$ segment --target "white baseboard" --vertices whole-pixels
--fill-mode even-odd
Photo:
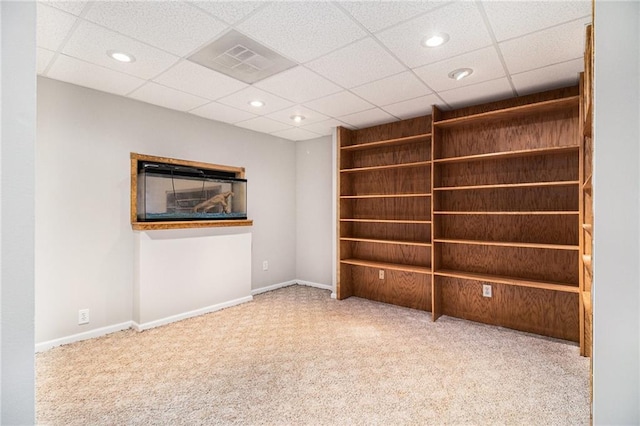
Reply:
[[[129,321],[123,323],[91,330],[57,339],[46,341],[35,345],[35,353],[43,352],[52,348],[66,344],[77,342],[102,336],[116,332],[132,328],[133,322]]]
[[[320,289],[333,291],[333,287],[330,285],[323,284],[311,282],[303,280],[296,280],[296,284],[303,285],[318,288]]]
[[[217,311],[254,300],[252,295],[237,299],[187,312],[140,324],[132,320],[132,328],[137,331],[142,331],[193,317]]]
[[[331,293],[331,298],[333,299],[337,299],[337,294],[334,292]]]
[[[288,281],[280,283],[279,283],[265,287],[260,288],[252,290],[251,292],[252,296],[263,293],[275,290],[281,288],[286,287],[297,284],[297,280],[290,280],[292,281]]]

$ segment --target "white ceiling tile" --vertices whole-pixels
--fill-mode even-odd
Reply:
[[[300,128],[293,128],[291,129],[284,130],[271,133],[274,137],[275,136],[295,141],[308,140],[318,138],[323,136]]]
[[[178,59],[177,57],[98,26],[94,24],[82,21],[64,47],[63,53],[96,64],[145,79],[151,78],[175,63]],[[130,63],[118,62],[107,55],[108,50],[117,50],[132,54],[137,60]]]
[[[383,109],[393,115],[399,118],[404,119],[427,115],[431,115],[432,111],[432,105],[439,105],[443,102],[435,95],[430,93],[430,95],[424,96],[406,101],[384,106]]]
[[[153,80],[159,83],[170,87],[202,97],[212,100],[214,100],[230,94],[247,87],[247,84],[202,66],[189,61],[182,61],[158,77]]]
[[[279,121],[286,124],[298,127],[305,125],[327,120],[329,117],[305,107],[301,105],[297,105],[266,115],[267,118]],[[301,115],[305,117],[305,119],[299,123],[294,122],[291,117],[295,115]]]
[[[191,3],[229,24],[234,24],[249,14],[265,2],[255,1],[192,1]]]
[[[86,87],[123,96],[127,93],[143,84],[144,80],[70,57],[63,55],[58,55],[47,74],[48,77]]]
[[[412,73],[407,71],[402,73],[373,82],[351,89],[354,93],[375,105],[386,105],[426,95],[432,92]]]
[[[37,48],[37,73],[42,74],[48,65],[55,55],[55,52],[41,48]]]
[[[38,0],[42,3],[65,11],[74,15],[79,16],[87,3],[87,1],[76,0],[72,1],[47,0]]]
[[[237,126],[249,129],[260,132],[267,133],[271,133],[292,128],[292,126],[286,125],[280,122],[276,121],[263,117],[257,117],[242,122],[236,123],[236,127]]]
[[[475,3],[464,1],[462,2],[455,2],[377,34],[376,35],[398,58],[411,68],[439,61],[490,45],[492,42],[481,15]],[[421,41],[425,36],[435,32],[442,32],[448,34],[450,38],[446,44],[435,48],[427,48],[422,46]]]
[[[513,74],[534,69],[583,57],[585,32],[585,26],[590,20],[586,19],[572,22],[504,42],[498,44],[502,53],[509,72]]]
[[[297,103],[301,103],[339,92],[342,88],[306,68],[302,66],[298,66],[256,83],[253,85],[259,88],[272,93],[276,93],[280,96]]]
[[[256,115],[245,111],[239,110],[235,108],[215,102],[210,103],[189,111],[191,113],[209,119],[233,124],[238,122],[247,120],[256,117]]]
[[[312,132],[323,136],[328,135],[332,135],[334,128],[340,126],[352,129],[354,127],[338,120],[334,119],[330,119],[324,121],[303,126],[299,127],[302,129],[308,130]]]
[[[374,125],[397,121],[397,118],[378,108],[368,110],[357,113],[339,117],[340,120],[350,125],[360,128],[369,127]]]
[[[226,29],[227,25],[217,20],[201,10],[191,5],[175,1],[100,1],[94,3],[85,16],[87,20],[106,26],[121,33],[180,56],[186,55],[212,39]]]
[[[305,62],[321,56],[365,36],[365,32],[343,12],[330,2],[274,2],[261,9],[238,26],[237,29],[258,40],[287,57],[300,62]]]
[[[264,115],[286,108],[293,105],[293,103],[252,86],[246,88],[218,100],[218,102],[255,114]],[[250,106],[249,103],[254,100],[260,100],[266,104],[262,107],[258,108]]]
[[[304,105],[312,109],[320,112],[328,116],[335,117],[350,114],[372,108],[375,106],[347,91],[343,91],[314,101],[308,102]]]
[[[508,98],[513,96],[513,92],[507,78],[502,78],[493,80],[438,93],[443,100],[449,104],[454,109],[477,104]]]
[[[77,18],[74,16],[55,8],[47,6],[41,3],[37,3],[37,46],[51,50],[56,51],[64,40],[68,33],[72,28]]]
[[[368,1],[348,1],[338,2],[344,8],[370,31],[375,32],[419,15],[447,3],[447,1],[436,1],[431,0],[427,1],[382,1],[378,2]]]
[[[574,60],[541,68],[523,73],[512,75],[512,81],[519,95],[528,94],[546,90],[579,84],[579,73],[583,71],[584,67],[584,62],[582,58]]]
[[[357,86],[404,71],[406,68],[401,64],[373,39],[369,37],[342,48],[307,64],[309,68],[346,88]]]
[[[149,82],[129,95],[129,97],[149,103],[180,111],[187,111],[202,105],[208,102],[208,100],[186,93],[151,82]]]
[[[497,40],[501,41],[533,32],[576,19],[591,15],[591,0],[551,1],[495,1],[483,1],[483,5],[492,28]]]
[[[488,47],[449,59],[414,69],[415,73],[432,88],[435,92],[456,88],[506,76],[504,69],[496,50],[492,45]],[[449,77],[448,74],[453,71],[461,68],[471,68],[474,72],[469,76],[459,81]]]

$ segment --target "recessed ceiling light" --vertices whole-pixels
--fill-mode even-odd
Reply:
[[[253,107],[258,108],[265,106],[265,102],[258,100],[253,100],[248,103]]]
[[[440,46],[445,43],[449,40],[449,35],[445,33],[438,33],[432,34],[427,36],[422,39],[423,46],[428,47],[436,47]]]
[[[303,121],[306,117],[302,115],[294,115],[290,117],[294,122],[299,123]]]
[[[469,68],[460,68],[462,69],[457,69],[449,73],[448,76],[453,79],[457,81],[458,81],[467,77],[473,73],[473,70]]]
[[[107,52],[108,56],[117,61],[122,62],[128,63],[133,62],[136,60],[134,56],[130,54],[124,52],[111,50]]]

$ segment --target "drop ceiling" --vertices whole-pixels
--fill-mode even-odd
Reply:
[[[576,84],[583,68],[584,28],[591,20],[590,0],[556,1],[297,1],[130,1],[48,1],[37,2],[37,74],[287,139],[304,140],[331,134],[333,126],[359,128],[431,113],[431,104],[448,109]],[[202,48],[234,30],[291,61],[292,67],[250,85],[187,59]],[[445,33],[450,39],[440,47],[423,47],[422,38],[434,32]],[[121,64],[107,55],[108,51],[121,51],[134,55],[135,62]],[[472,68],[473,74],[458,82],[448,75],[458,68]],[[260,109],[248,104],[255,99],[265,103]],[[298,114],[305,118],[298,123],[291,118]]]

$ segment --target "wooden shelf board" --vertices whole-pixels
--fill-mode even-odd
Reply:
[[[420,141],[421,140],[425,140],[431,137],[431,133],[426,133],[417,135],[404,137],[372,142],[344,146],[340,148],[343,151],[348,151],[361,150],[381,147],[384,146],[396,145]]]
[[[584,230],[590,234],[592,234],[593,227],[592,224],[584,223],[583,222],[582,226]]]
[[[365,167],[345,169],[340,170],[341,173],[351,173],[366,172],[383,170],[396,169],[418,167],[422,167],[430,165],[432,161],[420,161],[422,162],[417,162],[394,164],[390,165],[378,166]]]
[[[462,244],[477,245],[498,246],[507,247],[526,248],[543,249],[566,250],[579,250],[579,245],[573,245],[549,244],[537,243],[515,242],[506,242],[488,241],[474,240],[452,239],[434,239],[434,243],[441,243]]]
[[[485,211],[434,211],[433,214],[436,215],[578,215],[580,211],[491,211],[493,212]]]
[[[583,185],[583,189],[586,191],[591,191],[592,189],[592,175],[590,174],[585,180],[584,184]]]
[[[429,242],[408,241],[404,240],[393,240],[375,239],[363,238],[345,237],[341,237],[339,241],[347,241],[362,242],[382,244],[406,245],[427,247],[431,247],[433,245]]]
[[[497,189],[498,188],[518,188],[541,187],[560,186],[564,186],[579,185],[579,181],[556,181],[552,182],[536,182],[524,183],[502,184],[473,185],[471,186],[461,186],[445,187],[433,188],[434,191],[442,191],[465,190]]]
[[[579,145],[543,148],[529,149],[510,151],[505,151],[481,154],[477,154],[464,156],[435,159],[431,162],[438,164],[439,163],[447,163],[466,162],[488,160],[507,158],[514,158],[550,154],[548,155],[572,152],[578,153],[579,149]]]
[[[556,111],[579,106],[579,96],[572,96],[563,98],[544,101],[518,106],[455,118],[434,122],[434,127],[445,128],[449,128],[459,126],[468,125],[480,122],[486,123],[488,121],[523,117],[523,115],[549,112]]]
[[[396,198],[429,197],[433,194],[430,193],[416,193],[412,194],[396,194],[362,195],[344,195],[340,196],[340,199],[362,199],[385,198]]]
[[[224,227],[249,226],[253,226],[253,220],[221,220],[217,221],[169,221],[147,222],[136,222],[132,223],[132,229],[138,231],[155,230],[176,229],[199,228]]]
[[[542,289],[573,293],[579,293],[579,288],[568,284],[545,281],[525,279],[521,278],[495,275],[478,273],[448,270],[440,270],[434,272],[434,275],[439,276],[458,278],[503,284],[516,286]]]
[[[381,223],[402,224],[431,224],[431,221],[423,220],[398,220],[376,219],[350,219],[344,218],[346,219],[340,219],[341,222],[349,222],[372,223]]]
[[[344,259],[340,260],[340,263],[348,264],[352,265],[369,267],[381,269],[385,269],[394,270],[417,273],[424,274],[431,274],[431,268],[424,266],[407,265],[373,261],[358,259],[352,259]]]

